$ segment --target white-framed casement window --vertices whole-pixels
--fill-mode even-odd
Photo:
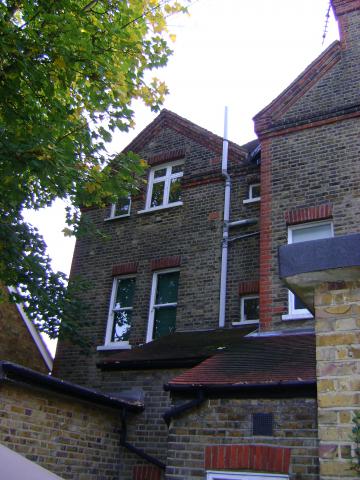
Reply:
[[[320,222],[314,222],[305,224],[301,224],[288,227],[288,244],[298,243],[308,241],[323,239],[333,237],[333,225],[331,221],[324,221]],[[313,316],[297,296],[289,291],[288,294],[288,315],[283,315],[282,319],[284,320],[312,318]]]
[[[131,197],[129,196],[127,197],[122,197],[118,199],[118,201],[110,206],[110,214],[108,218],[105,219],[108,220],[130,216],[131,204]]]
[[[177,206],[182,205],[181,196],[181,179],[183,175],[183,160],[180,160],[154,167],[150,170],[148,183],[148,187],[145,208],[142,212]]]
[[[254,295],[246,295],[240,297],[240,322],[233,322],[233,325],[257,323],[259,322],[259,295],[252,294]]]
[[[256,202],[260,201],[261,197],[260,196],[260,183],[252,183],[254,184],[249,184],[248,189],[248,199],[247,197],[244,201],[243,199],[243,203],[247,203]]]
[[[135,282],[136,280],[134,276],[123,276],[114,278],[110,303],[104,348],[130,348],[129,343],[129,338],[131,329],[133,306],[133,301],[135,289]]]
[[[150,304],[147,337],[147,343],[162,336],[174,332],[176,328],[176,315],[178,295],[178,291],[179,277],[180,273],[178,269],[168,269],[163,271],[155,272],[153,276]]]
[[[206,480],[289,480],[289,475],[275,474],[257,473],[243,472],[221,471],[208,471],[207,473]]]

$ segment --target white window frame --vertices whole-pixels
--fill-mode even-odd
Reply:
[[[295,309],[295,296],[289,289],[288,294],[288,314],[282,316],[282,320],[292,320],[311,319],[314,317],[308,309]],[[296,224],[288,227],[288,244],[293,244],[293,232],[298,229],[311,228],[321,225],[330,225],[331,229],[331,237],[327,237],[331,239],[334,235],[333,221],[328,220],[322,221]]]
[[[219,471],[207,471],[206,480],[272,480],[289,480],[289,475],[278,474],[256,473],[247,472]]]
[[[114,320],[114,307],[118,284],[122,280],[133,278],[137,277],[134,275],[123,275],[115,277],[114,276],[111,295],[108,316],[104,345],[97,347],[97,350],[127,349],[131,348],[129,341],[122,341],[112,342],[111,339],[112,332]],[[131,307],[124,307],[120,310],[133,310],[133,306]]]
[[[156,307],[163,306],[170,307],[172,306],[177,308],[178,302],[163,304],[155,304],[157,286],[158,282],[158,276],[163,274],[177,272],[181,270],[178,268],[171,268],[157,271],[153,273],[151,293],[149,313],[148,320],[148,324],[146,340],[147,343],[152,341],[153,339],[154,320]]]
[[[252,299],[258,299],[259,301],[259,294],[253,294],[251,295],[245,295],[240,297],[240,320],[239,322],[235,322],[231,323],[234,325],[255,324],[259,323],[259,319],[251,320],[244,320],[245,316],[244,307],[245,300]]]
[[[138,212],[141,213],[163,209],[182,205],[184,203],[181,201],[173,202],[169,202],[171,180],[183,177],[183,171],[175,173],[172,173],[172,168],[176,166],[184,164],[184,160],[179,160],[168,163],[159,165],[155,167],[151,168],[149,175],[147,194],[146,198],[145,209]],[[164,182],[163,204],[158,206],[151,207],[151,202],[153,189],[153,185],[160,182]],[[155,171],[165,169],[166,169],[165,175],[161,177],[155,178]]]
[[[128,197],[129,201],[129,206],[128,213],[120,215],[115,215],[116,209],[116,203],[111,204],[109,217],[106,218],[105,221],[121,218],[128,217],[130,216],[132,203],[131,198],[131,196]]]
[[[256,183],[253,183],[248,186],[248,198],[244,200],[243,201],[244,204],[249,203],[255,202],[259,202],[261,200],[261,196],[256,196],[258,197],[253,196],[253,191],[254,187],[259,187],[261,186],[260,182]]]

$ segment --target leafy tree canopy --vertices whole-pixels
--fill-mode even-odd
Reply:
[[[24,301],[28,315],[53,338],[58,335],[59,319],[63,318],[65,332],[75,328],[72,320],[79,316],[79,306],[66,291],[66,277],[62,274],[53,272],[41,237],[35,229],[23,220],[22,213],[25,208],[36,209],[50,205],[55,198],[67,199],[73,206],[67,210],[67,222],[76,231],[79,225],[79,206],[103,206],[137,187],[136,180],[143,167],[139,158],[132,154],[109,157],[105,148],[116,129],[127,131],[134,123],[131,101],[140,98],[153,110],[158,110],[167,92],[166,86],[157,79],[148,80],[147,72],[165,65],[171,52],[167,42],[167,17],[176,12],[185,10],[185,6],[171,0],[0,0],[0,283],[19,287],[14,299]]]

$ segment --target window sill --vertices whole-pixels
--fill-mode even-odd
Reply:
[[[259,322],[259,320],[248,320],[250,321],[233,322],[232,323],[233,326],[238,326],[254,324],[258,324]]]
[[[183,204],[183,202],[173,202],[175,203],[160,206],[147,209],[141,210],[136,213],[141,214],[145,214],[160,211],[158,210],[163,210],[180,206],[184,205]]]
[[[302,320],[307,319],[312,319],[314,318],[312,314],[309,312],[307,313],[295,313],[282,315],[282,317],[281,317],[283,321]]]
[[[104,221],[111,221],[123,218],[129,218],[130,216],[130,214],[125,214],[127,215],[123,215],[111,217],[105,218]]]
[[[132,348],[130,344],[127,342],[116,342],[118,343],[113,343],[99,346],[97,347],[97,351],[104,351],[119,350],[130,349]]]
[[[255,197],[257,198],[247,199],[243,200],[243,204],[253,203],[260,202],[261,198],[259,197]]]

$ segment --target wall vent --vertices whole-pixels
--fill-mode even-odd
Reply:
[[[252,415],[252,434],[260,436],[273,436],[273,413],[257,413]]]

